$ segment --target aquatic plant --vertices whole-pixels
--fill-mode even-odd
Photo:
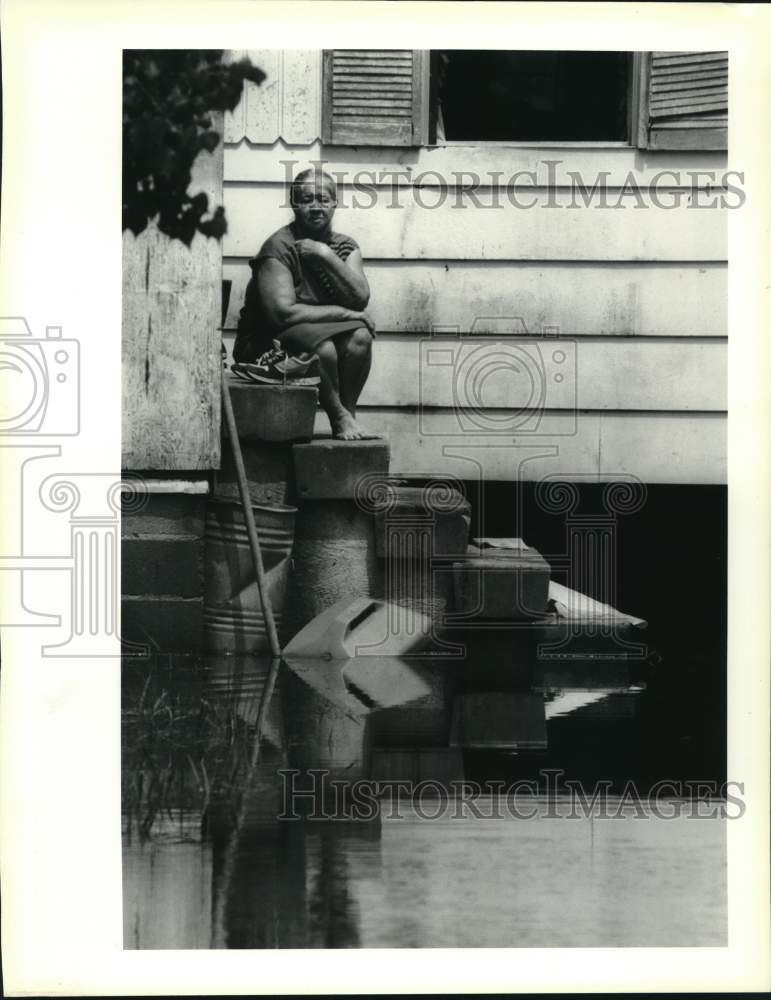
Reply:
[[[204,817],[212,799],[227,799],[247,764],[255,730],[226,701],[207,697],[203,690],[203,675],[195,670],[182,681],[178,669],[173,675],[156,659],[144,674],[129,670],[124,672],[122,719],[122,810],[127,829],[136,829],[143,838],[151,834],[155,820],[162,816],[181,821]]]

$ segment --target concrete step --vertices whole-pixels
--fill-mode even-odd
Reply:
[[[455,604],[456,610],[481,619],[504,621],[535,618],[546,613],[551,572],[550,566],[537,550],[523,544],[511,547],[470,545],[464,559],[453,563]]]
[[[387,476],[390,462],[390,450],[388,442],[382,439],[366,441],[339,441],[332,438],[319,437],[308,443],[295,445],[293,450],[298,499],[354,499],[368,488],[368,477]]]
[[[377,505],[375,516],[376,553],[381,558],[421,560],[426,558],[464,555],[467,551],[471,509],[470,503],[458,490],[441,483],[424,486],[415,486],[393,479],[387,486]]]

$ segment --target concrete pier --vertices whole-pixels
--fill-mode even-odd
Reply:
[[[390,462],[390,449],[386,440],[339,441],[332,438],[319,437],[306,444],[296,444],[293,450],[298,499],[306,500],[354,499],[366,476],[387,476]]]
[[[383,593],[383,569],[376,557],[374,515],[357,499],[364,477],[388,475],[389,445],[384,440],[344,442],[322,437],[309,443],[294,445],[294,468],[297,486],[298,516],[282,643],[286,642],[318,614],[345,597],[380,597]]]

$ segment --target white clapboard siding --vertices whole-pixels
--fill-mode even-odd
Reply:
[[[436,203],[436,190],[428,194],[420,205],[421,194],[410,188],[403,192],[396,208],[389,208],[390,195],[380,194],[372,208],[339,208],[336,217],[336,228],[357,238],[366,256],[389,259],[478,260],[640,260],[711,261],[726,259],[725,209],[695,209],[685,206],[669,210],[650,207],[617,209],[548,207],[549,191],[530,192],[530,197],[537,200],[532,208],[522,209],[508,204],[487,210],[456,204],[454,193],[436,208],[427,207]],[[229,230],[223,242],[224,256],[251,256],[270,233],[291,219],[282,192],[271,188],[229,185],[224,194]]]
[[[486,410],[525,408],[608,410],[667,410],[674,404],[679,411],[724,411],[726,407],[726,342],[721,340],[685,341],[622,339],[573,340],[534,337],[501,339],[496,337],[452,338],[437,336],[423,338],[391,336],[375,340],[373,367],[361,401],[362,405],[449,408],[454,406]]]
[[[558,332],[568,336],[609,335],[656,337],[718,337],[726,334],[726,264],[609,264],[478,262],[366,261],[366,269],[371,291],[370,310],[379,331],[427,334],[437,327],[463,333],[485,329],[516,333]],[[222,277],[232,282],[226,328],[235,329],[251,271],[245,259],[225,259]]]
[[[411,148],[357,148],[314,145],[307,147],[293,146],[279,139],[276,145],[255,146],[245,143],[229,146],[225,152],[225,182],[287,183],[296,172],[320,164],[348,185],[411,183],[417,177],[422,184],[435,185],[442,180],[448,184],[470,186],[478,178],[480,187],[487,189],[493,184],[536,184],[578,189],[579,182],[590,189],[598,178],[613,190],[622,187],[630,175],[643,190],[654,184],[664,191],[674,187],[703,187],[709,183],[719,186],[726,170],[726,152],[657,152],[654,157],[631,147],[600,148],[519,146],[510,147],[461,145]]]
[[[697,484],[718,484],[726,482],[726,420],[723,414],[655,413],[579,413],[573,434],[565,434],[561,417],[546,413],[534,434],[522,434],[499,444],[481,431],[475,435],[458,427],[456,414],[444,410],[420,414],[410,410],[375,408],[361,411],[361,421],[389,438],[392,470],[395,474],[429,475],[438,471],[465,479],[533,481],[554,473],[567,480],[593,478],[603,482],[628,473],[648,483]],[[329,433],[328,423],[323,413],[318,412],[316,433]]]
[[[226,327],[234,328],[250,273],[247,262],[270,233],[291,219],[284,191],[293,174],[320,161],[340,182],[336,229],[350,233],[362,245],[372,292],[370,310],[378,325],[372,374],[362,398],[361,420],[390,437],[393,471],[423,475],[441,471],[471,479],[537,479],[549,473],[602,480],[628,472],[650,483],[725,483],[726,209],[688,207],[691,188],[710,189],[710,202],[725,197],[732,208],[741,202],[740,182],[726,174],[726,155],[716,139],[709,150],[694,148],[712,125],[712,107],[693,112],[693,100],[710,102],[725,83],[719,59],[701,59],[702,65],[667,65],[656,58],[645,108],[650,150],[627,148],[453,146],[435,147],[320,145],[321,66],[291,80],[284,65],[282,90],[251,110],[251,135],[229,136],[225,154],[225,200],[230,230],[223,243],[225,277],[233,282]],[[433,329],[501,332],[506,323],[532,334],[524,346],[548,351],[575,337],[575,379],[548,385],[543,411],[534,406],[529,386],[496,370],[494,341],[482,345],[480,409],[455,405],[473,402],[474,379],[453,390],[453,368],[420,364],[421,339]],[[598,190],[584,208],[580,192],[603,180],[611,205],[629,180],[641,189],[647,208],[638,208],[628,192],[622,209],[601,208]],[[287,142],[281,114],[289,93],[303,89],[309,121]],[[358,94],[338,83],[353,122],[376,96],[371,89]],[[509,206],[504,195],[509,183],[524,202],[535,189],[539,204],[527,210]],[[701,119],[689,130],[669,127],[686,113]],[[680,208],[655,207],[651,186],[666,206],[680,199]],[[497,184],[506,208],[481,208],[493,203]],[[318,431],[328,431],[326,417],[319,412]],[[397,184],[399,208],[388,208]],[[543,333],[560,332],[561,341],[542,338]]]
[[[248,99],[248,90],[245,86],[241,99],[233,111],[224,113],[224,143],[237,143],[243,138],[245,130],[245,112]],[[224,62],[237,62],[248,55],[247,50],[240,49],[238,50],[224,50],[223,57]],[[225,156],[224,172],[226,177],[228,170],[228,157],[226,151]]]
[[[649,414],[628,413],[602,414],[600,418],[600,472],[604,479],[628,472],[649,483],[707,483],[718,484],[726,482],[726,416],[718,413],[706,414],[668,413],[662,412]]]
[[[320,138],[321,106],[321,50],[262,49],[258,50],[229,50],[228,59],[232,61],[247,57],[267,75],[261,86],[246,82],[241,100],[232,113],[227,113],[225,121],[225,142],[232,144],[240,143],[246,138],[244,148],[248,150],[250,143],[271,145],[281,138],[285,143],[306,146]]]
[[[279,50],[260,50],[247,53],[252,59],[267,75],[260,85],[247,84],[248,92],[246,96],[245,121],[245,138],[254,143],[273,143],[280,133],[281,121],[281,94],[283,83],[281,68],[282,54]]]

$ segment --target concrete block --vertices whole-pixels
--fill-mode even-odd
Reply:
[[[291,444],[263,442],[254,440],[244,440],[241,444],[243,458],[250,496],[253,503],[262,504],[286,504],[291,502],[294,494],[294,476]],[[240,499],[234,462],[229,442],[225,441],[223,445],[221,469],[215,474],[214,496],[223,498]]]
[[[122,593],[128,595],[172,595],[180,597],[201,597],[203,593],[203,561],[204,543],[201,537],[184,538],[161,536],[128,537],[123,539],[121,551],[121,583]]]
[[[152,652],[199,653],[203,651],[203,598],[144,596],[124,596],[121,603],[122,613],[121,636],[128,641],[147,644]]]
[[[236,423],[240,439],[246,440],[257,439],[264,441],[287,441],[306,440],[312,438],[316,411],[318,393],[315,387],[288,385],[262,385],[250,384],[231,376],[225,376],[228,380]]]
[[[389,485],[390,497],[375,514],[377,556],[384,558],[423,560],[427,558],[464,555],[467,551],[471,509],[470,503],[460,492],[449,487],[436,489],[404,485],[394,482]]]
[[[532,619],[543,615],[547,609],[550,575],[550,566],[536,550],[528,547],[520,549],[496,549],[491,551],[472,547],[464,560],[454,562],[455,609],[478,618],[500,620]]]
[[[309,443],[296,445],[293,449],[298,499],[354,499],[357,486],[365,476],[376,474],[387,475],[390,458],[390,449],[386,440],[359,441],[338,441],[331,438],[317,438]]]
[[[140,511],[132,513],[123,513],[121,519],[121,538],[165,535],[190,535],[203,537],[206,495],[201,493],[192,494],[180,493],[152,493],[147,496],[146,502]]]
[[[450,745],[471,748],[533,750],[546,749],[547,743],[544,702],[543,696],[538,694],[486,692],[460,695],[454,700]]]

